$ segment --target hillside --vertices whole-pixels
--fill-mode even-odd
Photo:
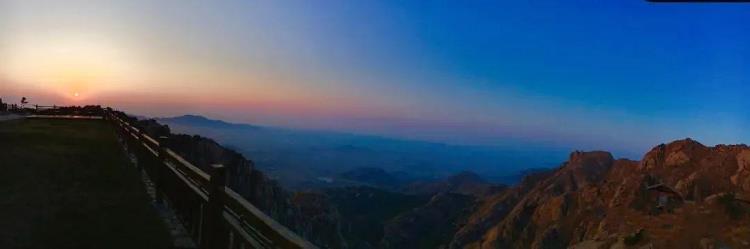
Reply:
[[[750,148],[744,145],[722,145],[707,147],[693,140],[685,139],[654,147],[640,161],[616,160],[608,152],[574,152],[556,171],[528,176],[520,185],[483,199],[449,243],[449,248],[602,248],[620,248],[631,245],[659,248],[717,248],[724,245],[733,248],[747,248],[750,240],[750,218],[745,214],[749,209],[747,200],[750,193]]]
[[[436,194],[425,204],[403,213],[385,223],[383,239],[381,240],[380,247],[385,248],[436,248],[449,241],[458,228],[460,219],[465,216],[470,207],[474,204],[475,198],[471,196],[446,192]]]
[[[349,248],[369,248],[378,247],[384,235],[384,227],[388,221],[393,219],[403,213],[408,212],[425,204],[429,199],[424,196],[416,196],[382,190],[377,188],[360,186],[362,187],[350,187],[330,189],[326,190],[325,194],[330,202],[336,209],[340,215],[341,232],[346,240]]]
[[[432,195],[440,193],[455,193],[480,197],[493,193],[504,188],[504,185],[496,185],[488,182],[475,173],[468,171],[464,171],[443,179],[428,181],[420,181],[409,184],[402,189],[404,192],[413,194]]]

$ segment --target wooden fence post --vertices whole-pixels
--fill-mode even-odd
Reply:
[[[141,145],[145,140],[143,129],[138,129],[138,131],[136,135],[138,139],[137,138],[136,145],[137,143],[136,148],[133,148],[133,153],[136,153],[136,158],[141,157],[146,158],[142,155],[147,155],[147,149]],[[144,163],[147,163],[146,160],[138,160],[136,167],[140,175],[142,169],[144,168]]]
[[[122,138],[124,143],[127,145],[127,137],[125,137],[125,128],[121,120],[117,119],[117,125],[118,131]]]
[[[158,151],[159,155],[158,164],[153,166],[153,172],[155,172],[154,180],[155,194],[155,199],[158,204],[164,204],[163,196],[164,180],[166,167],[165,162],[166,163],[168,157],[167,152],[167,145],[166,147],[167,139],[166,135],[158,137],[159,147]]]
[[[204,226],[202,229],[201,248],[208,249],[218,249],[227,248],[228,242],[228,235],[227,230],[223,221],[223,216],[225,196],[224,190],[226,183],[226,171],[224,166],[220,164],[211,165],[210,180],[208,188],[209,198],[204,220]]]

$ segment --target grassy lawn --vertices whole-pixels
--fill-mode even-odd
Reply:
[[[103,121],[81,120],[14,120],[0,122],[0,248],[169,248],[171,244],[168,231],[153,208],[137,173],[127,161],[115,138],[113,128]]]

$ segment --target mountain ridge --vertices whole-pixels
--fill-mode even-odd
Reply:
[[[244,129],[259,129],[262,127],[257,125],[242,123],[232,123],[217,119],[211,119],[201,115],[187,114],[182,115],[169,117],[163,117],[155,118],[155,120],[164,122],[168,122],[182,124],[187,124],[206,127],[221,128]]]
[[[750,149],[745,145],[721,145],[707,147],[691,139],[683,139],[656,146],[645,154],[641,160],[613,159],[609,153],[600,151],[571,153],[569,160],[551,172],[527,177],[522,183],[497,194],[484,198],[454,235],[448,248],[619,248],[633,245],[657,248],[712,248],[724,245],[740,248],[747,247],[750,234],[748,215],[731,215],[727,210],[740,210],[739,214],[750,209],[742,200],[750,191]]]

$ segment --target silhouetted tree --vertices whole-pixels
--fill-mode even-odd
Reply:
[[[24,108],[25,106],[28,102],[26,97],[22,97],[21,102],[21,108]]]

